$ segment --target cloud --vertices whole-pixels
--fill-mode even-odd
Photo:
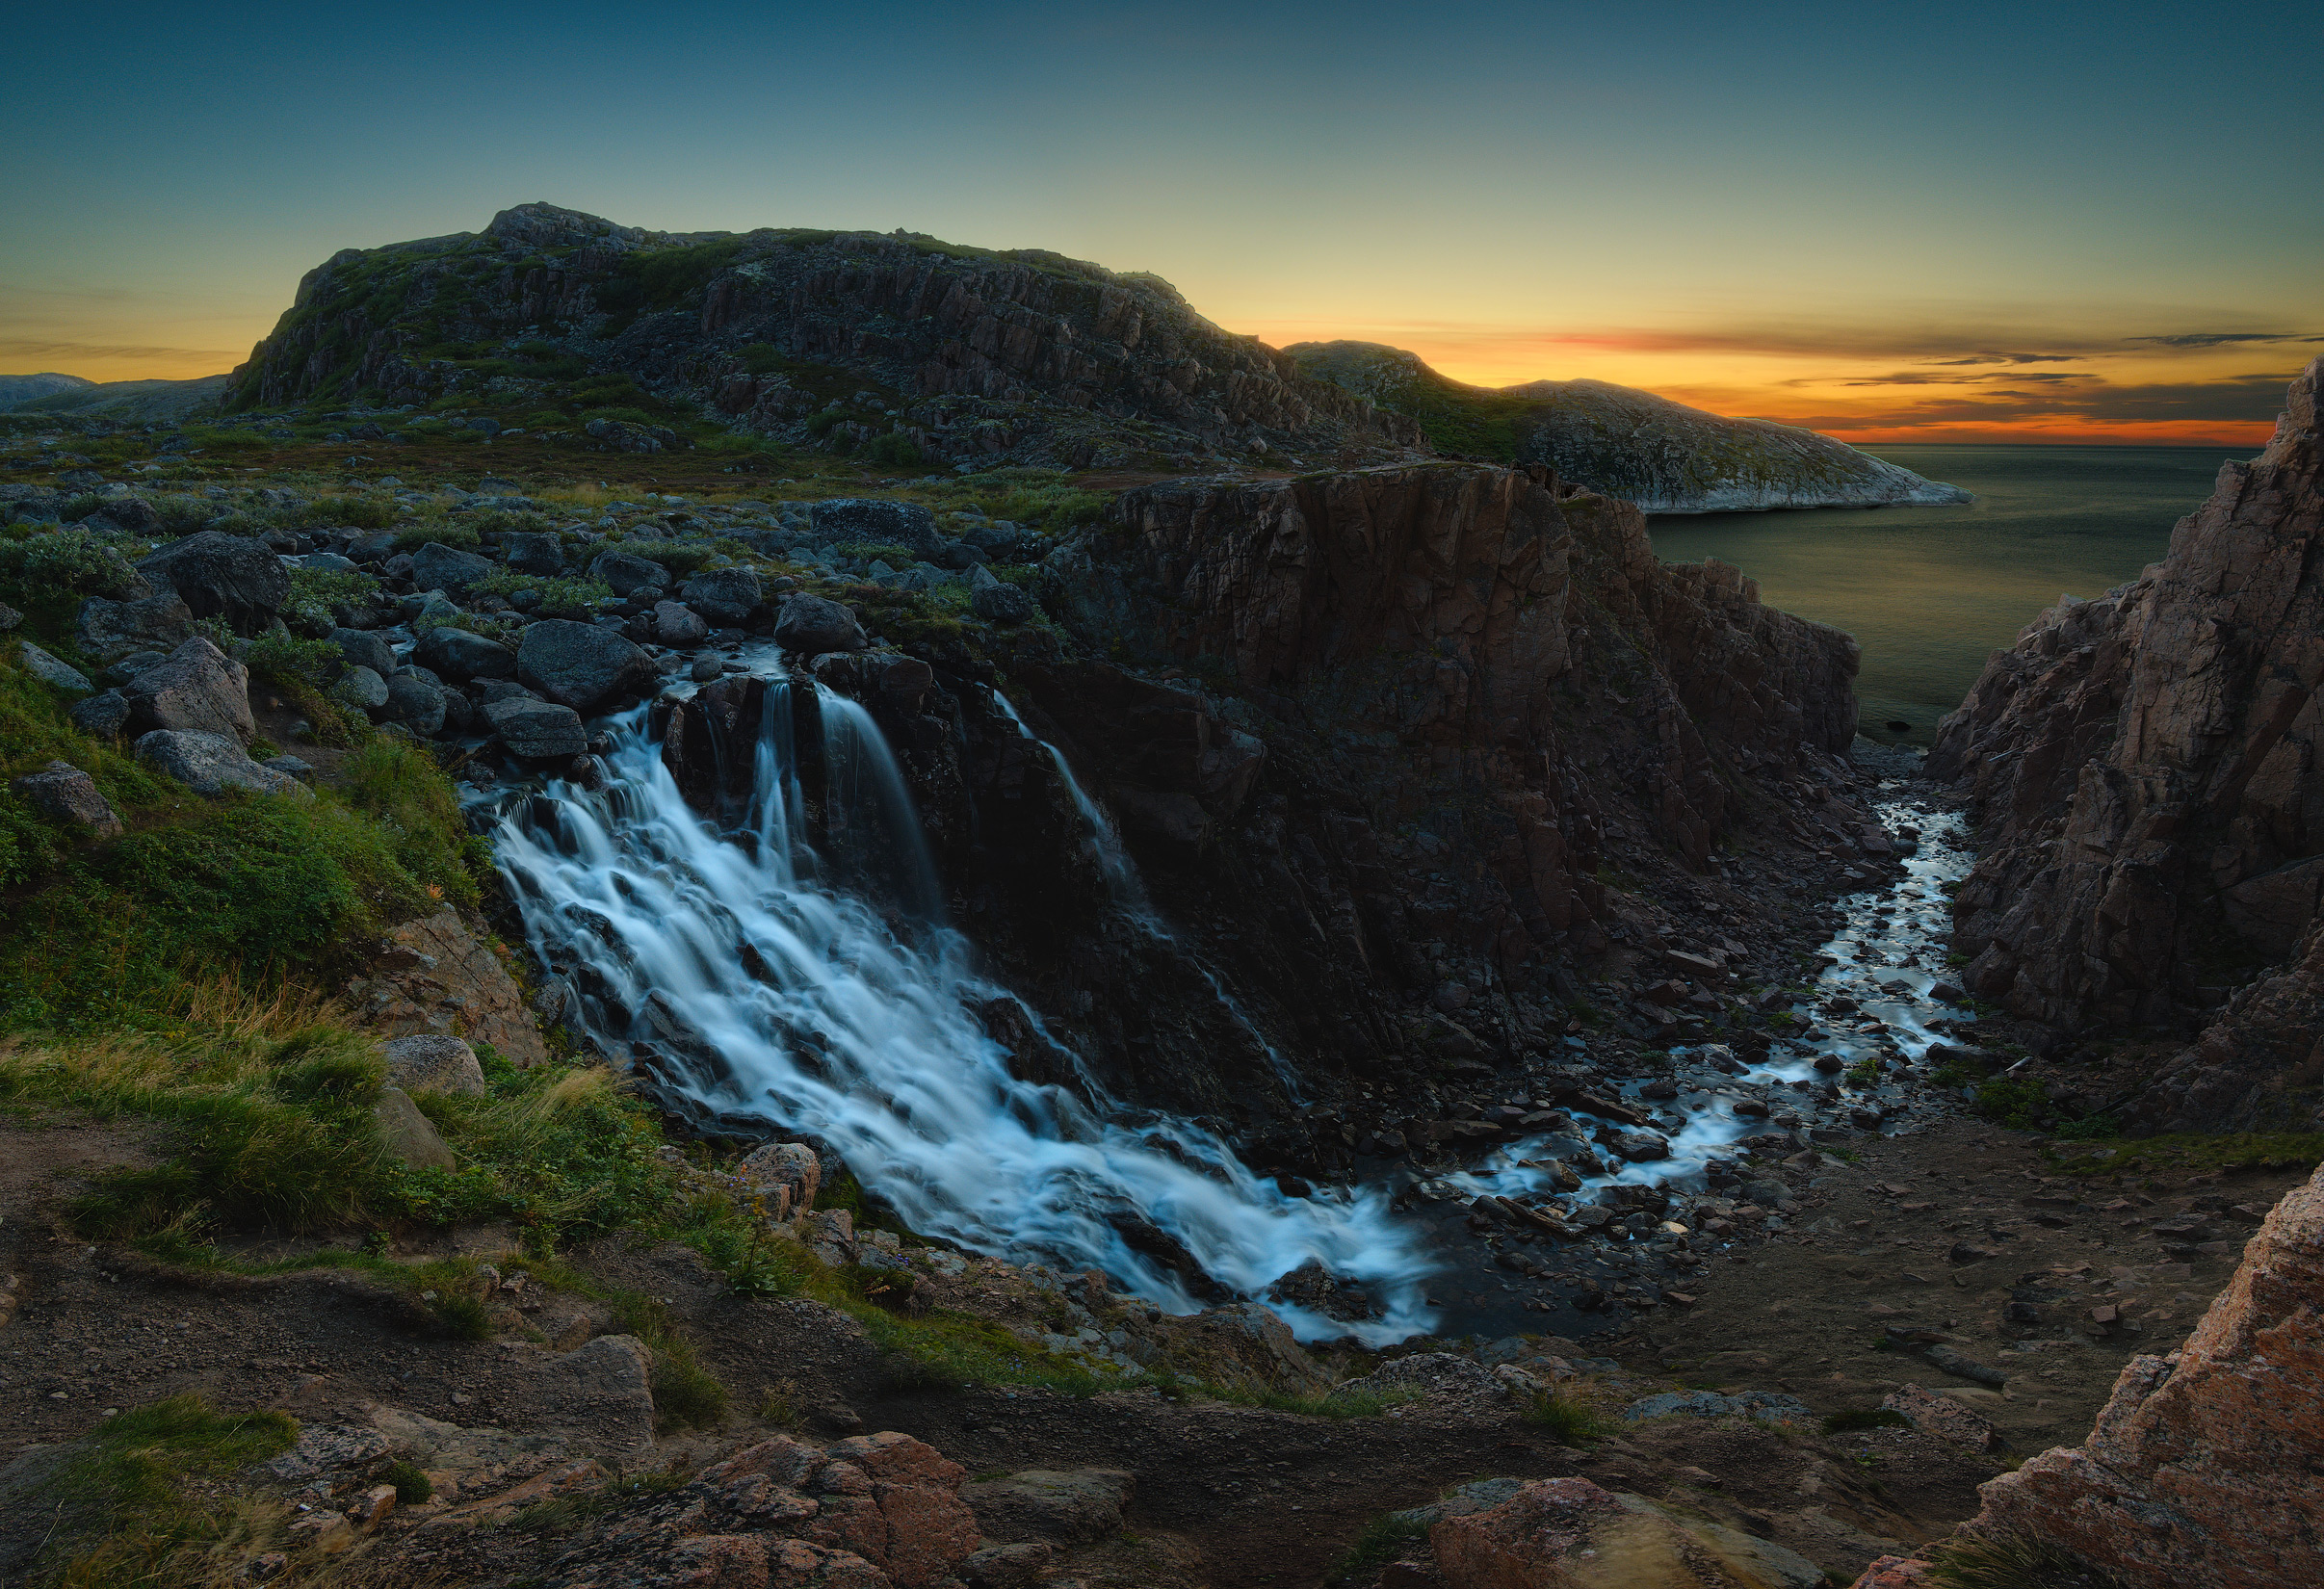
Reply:
[[[2190,333],[2128,337],[2123,340],[2181,349],[2206,349],[2237,344],[2324,343],[2324,335],[2306,333],[2251,333],[2198,332]]]
[[[1970,356],[1928,360],[1932,364],[1959,366],[1993,364],[2019,365],[2037,363],[2073,362],[2088,354],[2012,352],[1980,352]]]
[[[2213,381],[2116,384],[2090,376],[2071,383],[2037,387],[1982,388],[1972,393],[1931,397],[1885,407],[1870,404],[1857,411],[1786,415],[1782,422],[1821,430],[1904,430],[1970,426],[2014,426],[2065,421],[2095,425],[2184,422],[2210,424],[2267,423],[2280,411],[2292,372],[2249,374]]]
[[[101,344],[24,339],[0,339],[0,360],[210,360],[217,361],[222,369],[241,361],[247,354],[237,351],[196,350],[132,344]]]

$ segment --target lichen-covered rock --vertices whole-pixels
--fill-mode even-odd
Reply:
[[[313,793],[293,777],[252,762],[237,738],[195,730],[153,730],[134,742],[136,759],[179,781],[198,794],[215,795],[231,787],[313,800]]]
[[[132,600],[113,600],[94,596],[85,599],[76,617],[76,638],[81,652],[109,663],[140,651],[171,649],[191,635],[195,615],[186,602],[171,590]]]
[[[778,1222],[812,1209],[821,1185],[821,1161],[813,1149],[799,1142],[769,1142],[752,1151],[738,1164],[736,1173],[768,1207],[768,1218]]]
[[[777,644],[787,650],[811,655],[863,649],[870,640],[852,610],[842,604],[807,594],[794,594],[783,601],[772,632]]]
[[[569,707],[520,695],[487,703],[483,709],[483,716],[512,755],[527,760],[545,761],[569,760],[587,750],[587,735],[579,714]]]
[[[2234,1277],[2178,1352],[2132,1358],[2081,1446],[2049,1450],[1982,1486],[1983,1507],[1966,1530],[1978,1536],[2027,1536],[2070,1550],[2133,1589],[2268,1589],[2313,1580],[2324,1554],[2324,1491],[2312,1471],[2324,1446],[2324,1170],[2278,1203],[2250,1242]]]
[[[525,1068],[544,1062],[548,1053],[521,991],[492,950],[471,935],[455,911],[447,908],[434,915],[400,925],[390,931],[388,946],[343,993],[365,1026],[389,1036],[428,1033],[457,1035],[473,1043],[489,1043],[512,1064]]]
[[[1533,1480],[1498,1506],[1442,1518],[1428,1531],[1435,1563],[1448,1589],[1819,1589],[1827,1581],[1821,1569],[1783,1547],[1704,1520],[1689,1518],[1635,1495],[1610,1493],[1583,1478]]]
[[[518,681],[549,700],[584,713],[648,693],[658,686],[660,676],[647,653],[618,632],[574,620],[543,619],[525,628],[517,651]]]
[[[432,1091],[483,1096],[486,1085],[477,1055],[467,1042],[449,1034],[416,1033],[387,1039],[380,1047],[387,1062],[389,1082],[412,1094]]]
[[[18,644],[20,660],[27,671],[46,685],[71,694],[87,694],[94,690],[94,685],[86,676],[29,640],[20,640]]]
[[[101,838],[118,836],[124,826],[89,773],[61,761],[52,761],[40,771],[16,778],[10,783],[13,791],[37,810],[53,821],[87,829],[91,836]]]
[[[244,744],[255,736],[255,722],[248,697],[248,670],[243,664],[227,656],[204,637],[196,636],[183,641],[164,663],[141,672],[123,688],[134,727],[149,730],[186,730],[230,737]]]
[[[739,566],[707,570],[687,581],[681,593],[686,604],[711,624],[736,628],[745,623],[764,598],[763,584],[756,570]]]

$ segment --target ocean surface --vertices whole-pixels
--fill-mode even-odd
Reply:
[[[2007,647],[2028,621],[2065,593],[2088,599],[2130,579],[2165,554],[2174,523],[2208,497],[2222,462],[2256,456],[2256,450],[2146,447],[1908,445],[1866,448],[1873,456],[1972,492],[1977,500],[1963,506],[1658,516],[1649,521],[1656,551],[1666,561],[1720,558],[1759,580],[1764,601],[1851,633],[1864,647],[1859,690],[1863,732],[1873,739],[1926,747],[1938,719],[1958,705],[1994,649]],[[1884,728],[1892,720],[1910,725],[1903,733]]]

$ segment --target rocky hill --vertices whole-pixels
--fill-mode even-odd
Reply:
[[[0,412],[69,416],[125,424],[183,421],[215,409],[226,395],[229,379],[222,375],[182,380],[153,379],[94,382],[68,376],[44,375],[29,377],[0,377]]]
[[[1286,356],[1203,320],[1167,282],[1031,249],[991,251],[912,235],[767,229],[743,234],[650,232],[539,203],[503,211],[481,232],[341,252],[303,278],[293,307],[236,375],[235,403],[269,408],[313,402],[442,404],[449,399],[547,400],[577,379],[616,410],[626,376],[652,397],[770,435],[846,446],[873,443],[941,462],[1185,466],[1224,454],[1303,464],[1347,452],[1398,454],[1423,445],[1417,427],[1330,384],[1305,378]]]
[[[1961,489],[1930,481],[1814,431],[1762,420],[1725,418],[1636,390],[1593,380],[1543,380],[1494,390],[1452,381],[1407,352],[1375,344],[1342,341],[1294,345],[1285,350],[1304,373],[1364,396],[1385,409],[1409,416],[1446,452],[1548,465],[1568,481],[1633,502],[1648,512],[1683,513],[1833,507],[1953,505],[1971,500]]]
[[[2119,1084],[2092,1081],[2092,1103],[2119,1104],[2130,1118],[2174,1129],[2318,1128],[2317,1017],[2323,1006],[2324,780],[2316,761],[2324,665],[2324,500],[2316,424],[2320,362],[2292,382],[2273,441],[2256,461],[2225,465],[2212,498],[2175,527],[2168,556],[2137,580],[2091,602],[2070,601],[2037,617],[2010,651],[1997,652],[1962,707],[1943,722],[1928,764],[1932,775],[1964,783],[1983,820],[1988,848],[1957,900],[1968,987],[2058,1031],[2212,1023],[2154,1085],[2124,1101]]]

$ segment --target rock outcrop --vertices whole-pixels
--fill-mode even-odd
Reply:
[[[2127,1589],[2268,1589],[2313,1580],[2324,1554],[2324,1489],[2315,1480],[2324,1446],[2324,1173],[2279,1202],[2249,1244],[2233,1280],[2178,1351],[2131,1360],[2087,1440],[2078,1447],[2050,1449],[1982,1486],[1982,1510],[1962,1531],[1973,1542],[2035,1541],[2106,1574]],[[1916,1582],[1894,1562],[1880,1565],[1896,1583]]]
[[[1544,380],[1490,390],[1450,380],[1407,352],[1375,344],[1345,342],[1295,344],[1284,350],[1307,375],[1346,387],[1389,410],[1414,418],[1443,451],[1550,466],[1563,479],[1661,514],[1813,508],[1959,504],[1971,498],[1958,487],[1936,482],[1812,430],[1763,420],[1725,418],[1642,391],[1590,379]]]
[[[1981,821],[1987,850],[1957,899],[1957,947],[1973,957],[1963,977],[1970,990],[2058,1029],[2187,1020],[2269,966],[2286,966],[2229,1010],[2220,1026],[2135,1112],[2157,1125],[2212,1126],[2313,1109],[2312,1078],[2263,1106],[2260,1055],[2284,1048],[2259,1029],[2316,1003],[2309,937],[2324,878],[2324,772],[2317,756],[2324,674],[2324,482],[2318,479],[2316,405],[2321,361],[2295,380],[2272,443],[2256,461],[2224,466],[2213,497],[2175,528],[2168,557],[2135,581],[2091,602],[2069,601],[2035,619],[2011,651],[1997,653],[1962,708],[1945,720],[1927,764],[1931,776],[1964,783]]]

